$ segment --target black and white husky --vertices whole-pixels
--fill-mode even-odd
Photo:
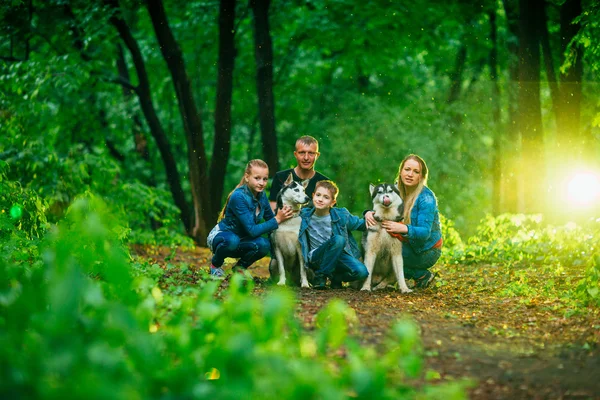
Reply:
[[[277,229],[273,231],[270,237],[273,251],[275,258],[270,266],[271,279],[274,281],[278,279],[277,285],[286,285],[286,277],[297,286],[299,285],[304,288],[308,288],[309,286],[300,243],[298,237],[301,224],[300,210],[302,206],[308,203],[310,199],[305,193],[305,189],[308,183],[308,179],[301,184],[294,181],[291,172],[277,196],[277,211],[287,205],[291,207],[294,213],[293,217],[281,223]]]
[[[376,186],[371,184],[370,189],[373,203],[374,217],[378,224],[370,228],[364,233],[362,242],[365,253],[364,262],[369,274],[361,289],[370,291],[374,283],[374,290],[386,288],[389,282],[396,278],[401,292],[408,293],[412,291],[407,287],[404,276],[402,252],[402,242],[388,233],[381,225],[381,221],[390,221],[401,222],[403,212],[403,202],[396,186],[385,183]]]

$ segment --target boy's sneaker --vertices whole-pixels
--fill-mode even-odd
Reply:
[[[223,278],[225,275],[225,273],[223,269],[219,267],[216,267],[212,265],[210,267],[210,275],[219,278]]]
[[[423,289],[429,287],[435,279],[437,275],[436,273],[431,273],[430,271],[426,271],[426,274],[422,277],[418,279],[415,280],[415,288]]]
[[[343,286],[342,281],[335,280],[331,280],[330,287],[332,289],[343,289]]]
[[[318,277],[316,275],[312,283],[312,285],[313,289],[320,290],[324,290],[327,288],[326,283],[326,279],[323,277]]]

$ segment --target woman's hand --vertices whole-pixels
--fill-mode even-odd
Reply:
[[[408,232],[408,227],[404,224],[400,222],[387,221],[383,221],[382,223],[382,227],[389,233],[397,233],[404,234]]]
[[[279,224],[293,217],[293,211],[290,206],[285,205],[282,209],[278,210],[276,215],[275,218]]]
[[[365,216],[366,226],[368,228],[375,226],[377,223],[377,222],[374,218],[374,213],[373,211],[370,211],[366,212],[364,216]]]

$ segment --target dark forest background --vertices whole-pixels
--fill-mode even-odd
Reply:
[[[394,180],[400,160],[410,153],[420,154],[430,165],[430,186],[438,196],[441,211],[464,236],[474,233],[475,226],[486,214],[519,213],[545,213],[552,219],[590,217],[599,206],[584,207],[567,203],[566,182],[577,171],[593,171],[598,167],[599,129],[600,6],[594,1],[511,0],[470,2],[450,1],[282,1],[104,0],[12,0],[0,5],[0,158],[6,178],[38,193],[49,221],[58,221],[78,194],[92,192],[105,198],[134,232],[184,233],[203,245],[228,192],[237,184],[248,159],[263,158],[272,172],[294,165],[293,150],[297,136],[312,135],[320,141],[321,156],[316,168],[336,181],[342,190],[339,203],[357,214],[369,206],[368,183]]]

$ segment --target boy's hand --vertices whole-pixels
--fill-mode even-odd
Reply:
[[[397,233],[404,234],[408,232],[408,229],[406,225],[400,222],[387,221],[383,221],[382,223],[382,227],[389,233]]]
[[[279,209],[275,217],[278,223],[279,224],[293,217],[293,211],[290,206],[285,205],[282,209]]]
[[[369,211],[365,213],[365,215],[366,227],[369,228],[374,226],[377,225],[377,221],[374,218],[374,213],[373,211]]]

